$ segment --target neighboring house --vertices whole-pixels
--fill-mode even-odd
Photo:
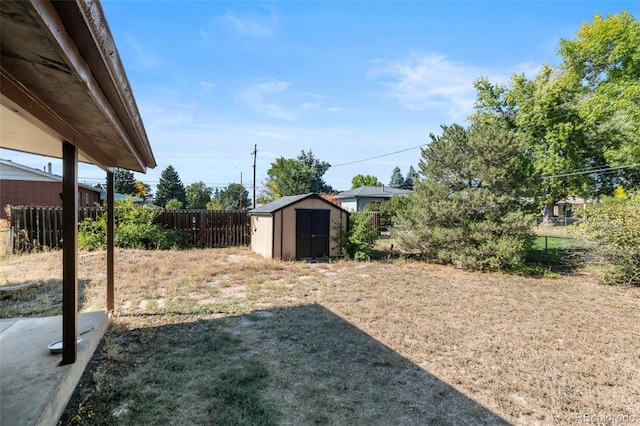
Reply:
[[[335,197],[342,203],[342,207],[349,211],[362,211],[366,205],[376,202],[381,203],[387,201],[395,195],[400,195],[405,196],[414,192],[413,191],[382,186],[365,186],[336,194]]]
[[[256,208],[250,211],[251,219],[251,249],[266,258],[271,258],[288,260],[301,259],[314,259],[341,256],[341,247],[332,241],[337,237],[340,228],[346,232],[349,219],[349,212],[314,193],[281,197],[275,201]]]
[[[5,209],[6,205],[17,206],[45,206],[49,207],[62,206],[62,200],[60,195],[62,191],[62,177],[54,174],[49,171],[43,171],[35,169],[4,159],[0,159],[0,219],[8,219]],[[90,207],[101,201],[101,190],[88,185],[78,184],[78,207]]]
[[[589,205],[599,202],[599,200],[593,199],[586,199],[578,197],[567,197],[555,203],[554,208],[553,215],[559,218],[571,218],[577,210],[584,210]]]
[[[122,201],[131,198],[136,205],[140,205],[144,204],[145,200],[143,198],[137,197],[132,197],[134,196],[118,193],[114,193],[114,200],[117,201]],[[105,203],[107,199],[107,193],[105,190],[101,190],[100,193],[100,198],[101,202]]]

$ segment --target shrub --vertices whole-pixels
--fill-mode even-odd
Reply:
[[[363,211],[376,211],[380,213],[380,227],[385,230],[394,226],[395,219],[398,214],[406,209],[410,197],[395,195],[387,201],[381,203],[377,202],[366,205]]]
[[[144,206],[136,206],[131,199],[115,202],[115,246],[125,248],[162,249],[169,249],[175,246],[180,240],[179,234],[172,230],[168,230],[154,222],[161,210]],[[88,218],[81,222],[78,237],[78,245],[80,249],[93,250],[104,249],[106,245],[106,212],[96,219]]]
[[[167,202],[165,208],[168,210],[178,210],[183,208],[183,203],[177,199],[175,197]]]
[[[604,203],[591,206],[585,211],[578,214],[580,221],[568,227],[568,232],[583,239],[583,244],[587,249],[583,257],[586,262],[604,266],[605,270],[601,280],[606,283],[626,283],[640,285],[640,193],[622,200],[616,199],[609,199]]]
[[[345,232],[340,226],[338,229],[338,235],[337,239],[342,249],[344,255],[355,260],[369,260],[374,246],[377,240],[378,236],[377,230],[372,226],[369,217],[365,214],[352,213],[349,218],[349,229]]]

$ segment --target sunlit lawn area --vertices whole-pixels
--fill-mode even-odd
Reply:
[[[493,273],[474,273],[398,258],[372,262],[335,261],[315,264],[266,260],[243,248],[174,251],[117,250],[116,289],[117,314],[64,415],[63,424],[285,424],[453,424],[574,424],[581,413],[639,416],[640,391],[637,344],[640,339],[640,289],[598,285],[596,278],[575,271],[558,279],[520,277]],[[0,316],[56,314],[60,312],[61,253],[51,252],[1,259],[0,285],[34,283],[37,287],[0,301]],[[81,310],[105,309],[105,253],[85,253],[80,256]]]

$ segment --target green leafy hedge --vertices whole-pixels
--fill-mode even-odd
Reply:
[[[166,229],[154,222],[161,210],[145,206],[136,206],[130,198],[126,200],[119,200],[115,202],[115,246],[125,248],[154,249],[169,249],[177,245],[180,240],[179,234],[175,231]],[[88,218],[81,222],[78,237],[78,245],[80,249],[91,250],[98,250],[106,248],[106,212],[96,219]]]
[[[640,285],[640,193],[622,200],[610,199],[603,203],[591,206],[586,211],[579,213],[580,221],[568,227],[568,232],[583,239],[586,249],[585,260],[590,263],[602,265],[606,268],[601,280],[607,283],[626,283]]]
[[[345,232],[341,226],[336,226],[338,232],[336,240],[340,246],[344,255],[349,258],[357,260],[370,260],[372,251],[378,238],[378,234],[377,229],[372,226],[369,216],[365,214],[353,213],[349,217],[349,229]]]

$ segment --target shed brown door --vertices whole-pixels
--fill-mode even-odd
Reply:
[[[299,259],[328,257],[329,253],[329,240],[330,210],[296,209],[296,258]]]

